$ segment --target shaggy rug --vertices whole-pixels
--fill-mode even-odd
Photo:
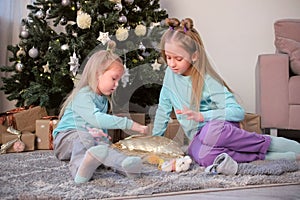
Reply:
[[[287,161],[280,162],[266,161],[258,161],[250,163],[239,164],[239,169],[238,174],[233,176],[217,175],[213,175],[205,173],[203,168],[193,163],[190,170],[182,173],[168,172],[162,172],[152,165],[147,165],[141,177],[133,179],[128,178],[114,172],[110,169],[99,167],[94,175],[93,180],[85,184],[78,185],[74,183],[70,175],[67,162],[58,161],[54,156],[52,151],[32,151],[34,152],[14,153],[0,155],[0,198],[4,199],[98,199],[140,197],[147,195],[155,195],[155,194],[220,188],[228,189],[238,187],[244,187],[256,185],[281,184],[292,183],[300,183],[300,168],[299,163]]]

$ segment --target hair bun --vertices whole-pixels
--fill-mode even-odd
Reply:
[[[190,18],[186,18],[181,21],[181,26],[187,29],[188,30],[192,30],[194,25],[193,22],[194,21]]]
[[[109,40],[107,43],[107,51],[111,51],[113,53],[115,51],[116,47],[116,42],[112,40]]]
[[[165,21],[167,25],[174,28],[179,26],[180,25],[180,21],[176,18],[167,18]]]

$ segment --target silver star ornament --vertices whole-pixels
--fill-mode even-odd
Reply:
[[[70,57],[70,62],[68,63],[70,66],[70,70],[74,76],[77,74],[78,69],[80,65],[79,64],[79,59],[77,57],[75,52],[73,52],[73,56]]]

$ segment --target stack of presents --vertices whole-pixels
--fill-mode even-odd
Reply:
[[[23,107],[14,109],[0,114],[0,136],[1,154],[6,153],[29,151],[40,150],[53,150],[53,141],[52,132],[55,128],[59,121],[57,116],[48,116],[46,109],[44,107],[36,106],[29,107]],[[184,133],[174,115],[173,115],[169,123],[168,127],[166,131],[165,136],[172,139],[180,144],[183,144],[185,139]],[[109,130],[109,134],[113,143],[117,142],[131,135],[133,133],[117,129],[115,130]],[[146,124],[145,113],[131,113],[126,116],[137,122],[144,125]],[[151,133],[154,124],[150,123],[146,125],[148,125]]]
[[[38,106],[24,107],[14,109],[0,114],[0,135],[1,153],[7,153],[25,151],[32,151],[38,149],[53,149],[53,144],[52,131],[56,126],[58,122],[57,116],[48,116],[46,109],[42,107]],[[18,148],[16,144],[20,144],[24,145],[24,148]]]

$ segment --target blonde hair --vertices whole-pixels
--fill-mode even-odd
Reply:
[[[198,55],[196,60],[192,64],[191,74],[192,86],[191,105],[191,109],[199,110],[200,105],[200,101],[202,97],[202,92],[204,84],[205,74],[209,74],[211,76],[221,84],[227,87],[229,91],[233,91],[229,87],[221,77],[214,69],[210,63],[207,55],[200,35],[194,27],[193,20],[189,18],[184,19],[180,22],[177,18],[167,18],[166,23],[170,28],[166,31],[162,37],[161,42],[161,53],[164,60],[166,61],[165,49],[164,48],[166,42],[170,42],[175,44],[186,50],[191,55],[195,53]]]
[[[116,45],[115,41],[109,40],[107,46],[107,50],[99,50],[95,52],[92,52],[90,57],[88,56],[86,57],[87,61],[85,65],[80,67],[84,67],[81,78],[80,79],[76,86],[67,97],[65,101],[63,103],[60,110],[59,117],[60,119],[64,113],[66,107],[72,100],[79,90],[86,86],[89,86],[92,91],[96,93],[97,93],[98,80],[98,76],[102,74],[106,71],[110,69],[111,64],[116,61],[117,62],[121,63],[123,65],[122,59],[116,54],[114,52]]]

